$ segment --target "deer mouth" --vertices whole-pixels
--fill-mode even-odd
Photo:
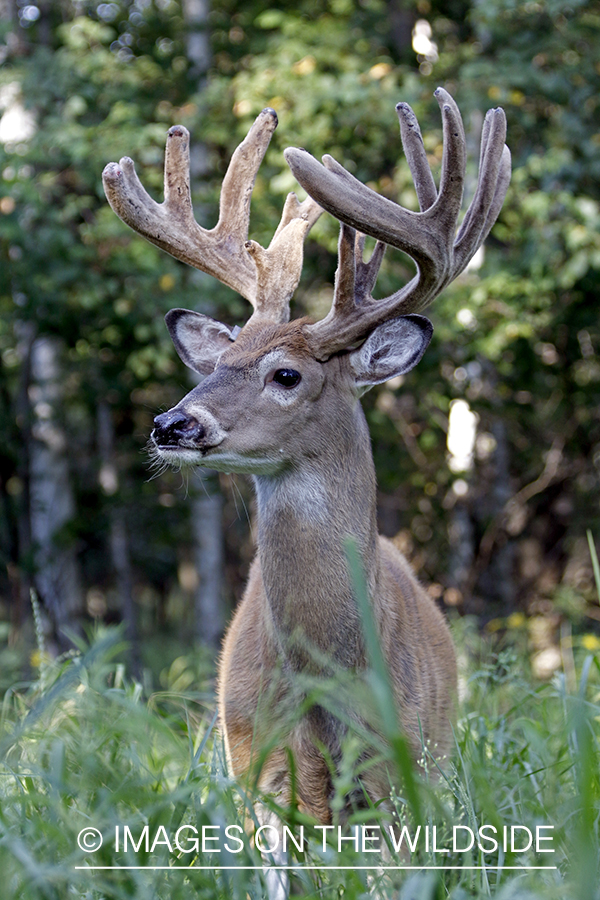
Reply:
[[[151,440],[154,450],[164,458],[168,459],[173,456],[194,458],[199,457],[203,458],[218,448],[221,441],[214,443],[209,443],[196,440],[184,439],[166,442],[156,435],[154,430],[151,435]]]
[[[208,466],[215,469],[219,469],[218,463],[213,463],[213,456],[210,454],[218,448],[214,445],[206,446],[187,446],[182,443],[165,445],[157,443],[155,439],[151,436],[150,447],[150,456],[162,465],[172,467],[177,470],[184,468]],[[230,471],[228,467],[225,471]]]
[[[283,460],[258,453],[246,455],[232,450],[224,449],[221,445],[224,438],[220,439],[218,443],[204,444],[196,444],[180,441],[176,443],[162,444],[157,441],[153,431],[151,438],[151,454],[158,458],[162,462],[178,468],[190,466],[205,466],[220,472],[262,476],[274,476],[280,472]]]

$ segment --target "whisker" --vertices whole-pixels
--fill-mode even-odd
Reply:
[[[199,467],[195,467],[193,474],[197,482],[199,482],[201,488],[207,498],[210,496],[205,481],[207,472]]]
[[[254,542],[254,534],[250,515],[242,493],[234,476],[231,479],[232,487],[232,492],[238,491],[237,492],[243,508],[250,531],[251,537]],[[237,503],[235,500],[235,492],[234,495],[234,500],[237,514],[240,519]]]
[[[146,446],[146,451],[148,456],[147,465],[151,473],[145,482],[148,483],[159,477],[167,471],[169,467],[168,463],[161,457],[159,452],[153,442],[149,440]]]

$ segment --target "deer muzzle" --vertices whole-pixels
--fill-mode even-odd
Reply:
[[[203,456],[221,444],[225,437],[225,433],[211,413],[203,409],[199,411],[195,410],[193,415],[181,405],[157,416],[154,420],[155,427],[152,432],[151,438],[156,448],[165,459],[169,459],[179,451],[192,451]]]
[[[191,415],[179,409],[175,408],[159,415],[154,420],[155,427],[152,432],[151,437],[158,448],[166,448],[170,449],[182,446],[197,446],[202,444],[206,434],[205,426]]]

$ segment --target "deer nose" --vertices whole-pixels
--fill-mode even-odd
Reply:
[[[151,436],[154,442],[159,446],[177,446],[182,440],[189,441],[195,441],[200,440],[204,437],[205,429],[194,417],[180,410],[174,409],[157,416],[154,420],[155,427]]]

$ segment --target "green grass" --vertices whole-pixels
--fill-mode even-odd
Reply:
[[[203,865],[261,866],[261,859],[247,841],[242,852],[184,854],[164,841],[186,823],[196,827],[241,825],[252,816],[251,799],[227,775],[220,741],[214,725],[214,704],[204,684],[197,691],[166,688],[147,697],[139,684],[128,680],[117,658],[121,648],[119,633],[105,631],[74,659],[45,665],[39,682],[6,692],[0,728],[0,896],[5,900],[153,900],[265,897],[261,869],[229,871],[189,867]],[[462,699],[454,753],[437,784],[407,766],[402,740],[389,733],[388,765],[405,787],[393,795],[397,816],[414,833],[417,826],[436,826],[438,847],[450,846],[452,826],[522,826],[554,825],[554,854],[433,854],[422,846],[410,857],[388,859],[389,864],[422,866],[451,865],[463,867],[445,871],[365,872],[358,867],[376,865],[379,855],[355,851],[348,841],[340,854],[334,839],[323,853],[310,821],[291,811],[285,819],[296,838],[304,824],[310,852],[296,859],[304,865],[346,865],[348,869],[299,870],[292,877],[293,896],[360,898],[379,890],[379,896],[409,900],[496,898],[587,900],[600,897],[598,818],[600,807],[600,777],[598,745],[600,666],[595,655],[575,656],[576,684],[569,689],[560,674],[549,684],[533,684],[529,675],[526,648],[515,644],[485,643],[467,621],[454,625],[461,662]],[[364,735],[349,734],[335,782],[337,805],[364,762],[361,752]],[[149,838],[160,837],[153,851],[115,848],[115,828],[127,825],[137,842],[147,824]],[[103,834],[103,846],[97,853],[84,853],[77,845],[77,834],[91,826]],[[371,646],[373,704],[387,702],[376,650]],[[150,865],[171,866],[170,870],[80,870],[78,866]],[[322,703],[345,686],[330,683],[314,690]],[[554,870],[512,870],[517,865],[556,865]],[[366,822],[365,813],[357,811],[350,821]],[[368,820],[375,821],[382,811],[372,810]],[[485,862],[493,868],[467,869]],[[181,678],[182,664],[173,670]],[[265,801],[275,807],[277,797]]]

